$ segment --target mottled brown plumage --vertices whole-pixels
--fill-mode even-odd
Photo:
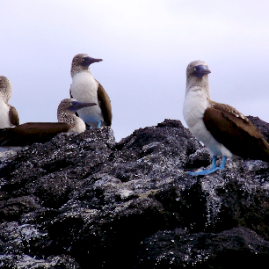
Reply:
[[[263,160],[269,162],[269,145],[262,135],[254,125],[242,114],[235,109],[229,106],[227,110],[227,105],[223,106],[218,104],[214,107],[206,109],[204,115],[203,120],[206,127],[217,141],[222,144],[231,151],[234,155],[246,158]]]

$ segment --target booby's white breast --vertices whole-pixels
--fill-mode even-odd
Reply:
[[[80,133],[84,132],[86,129],[86,127],[84,121],[76,116],[74,117],[76,117],[75,120],[75,126],[68,131],[68,133],[74,133],[72,132]]]
[[[185,97],[183,108],[183,115],[186,122],[192,134],[206,146],[209,150],[211,155],[216,156],[225,155],[223,156],[231,157],[234,155],[230,151],[215,139],[207,129],[204,123],[203,118],[205,110],[209,107],[209,102],[207,98],[199,88],[200,87],[195,86],[188,91]]]
[[[74,75],[72,81],[70,88],[71,93],[73,97],[74,98],[80,101],[89,102],[89,99],[92,103],[97,101],[97,94],[98,84],[89,71],[83,71]]]
[[[0,126],[1,130],[3,128],[10,128],[11,126],[10,118],[9,114],[10,108],[8,104],[6,104],[0,97]]]
[[[83,71],[78,73],[73,76],[73,79],[70,87],[70,91],[73,98],[77,99],[78,101],[94,103],[98,104],[95,106],[86,107],[81,109],[77,112],[80,118],[81,117],[86,123],[90,124],[97,123],[104,120],[103,117],[102,112],[99,105],[97,90],[98,90],[98,84],[89,71],[87,70],[88,71]]]

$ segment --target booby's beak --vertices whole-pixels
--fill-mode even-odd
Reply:
[[[71,104],[70,105],[68,109],[73,112],[75,112],[82,108],[90,106],[93,106],[97,104],[95,103],[86,103],[77,101],[73,101],[69,103]]]
[[[81,65],[85,67],[87,67],[91,64],[95,62],[99,62],[104,60],[100,59],[98,59],[90,57],[84,57],[82,62]]]
[[[194,71],[193,73],[197,78],[201,78],[205,75],[211,73],[211,71],[209,70],[207,66],[203,65],[199,65],[194,67]]]

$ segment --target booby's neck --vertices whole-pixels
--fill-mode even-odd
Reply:
[[[88,67],[84,67],[80,65],[79,66],[77,65],[73,65],[71,69],[71,77],[73,78],[76,74],[80,73],[84,73],[84,72],[92,74],[89,68]]]
[[[11,97],[12,93],[12,88],[10,84],[8,85],[4,86],[6,87],[1,87],[0,90],[0,97],[4,102],[8,103]]]
[[[3,92],[1,88],[0,93],[0,98],[6,103],[8,103],[11,97],[11,91],[9,91]]]
[[[68,110],[64,111],[59,111],[57,112],[57,116],[58,122],[63,122],[69,124],[71,127],[68,132],[75,132],[80,133],[85,131],[86,130],[86,126],[84,121],[78,117],[72,112]]]
[[[206,75],[201,78],[198,78],[194,76],[187,76],[186,88],[185,97],[191,92],[193,93],[196,92],[202,94],[207,100],[211,100],[210,95],[209,84],[208,75]]]

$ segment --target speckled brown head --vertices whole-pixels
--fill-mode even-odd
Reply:
[[[102,59],[98,59],[90,57],[86,54],[78,54],[76,55],[75,55],[72,61],[71,68],[71,76],[73,77],[75,74],[88,69],[90,65],[91,64],[95,62],[99,62],[103,60]]]
[[[12,93],[12,87],[10,81],[4,76],[0,76],[0,94],[2,99],[7,103],[8,103],[11,97]]]
[[[194,76],[199,79],[202,79],[204,75],[211,73],[211,72],[208,67],[208,66],[205,62],[198,60],[194,61],[192,61],[187,67],[186,72],[187,78],[193,76]]]
[[[95,103],[89,103],[77,101],[76,99],[72,98],[67,98],[62,100],[58,107],[57,114],[61,113],[65,111],[71,111],[69,112],[73,113],[77,112],[80,109],[84,107],[93,106],[97,104]]]
[[[186,85],[186,91],[196,86],[203,87],[208,91],[209,91],[209,89],[208,74],[212,72],[209,70],[208,66],[205,62],[198,60],[197,60],[189,63],[186,70],[186,76],[187,80]]]
[[[62,100],[58,107],[57,114],[57,118],[59,122],[64,122],[70,125],[71,129],[69,131],[73,132],[77,132],[79,133],[85,131],[86,127],[84,121],[75,115],[75,112],[84,107],[93,106],[97,104],[93,103],[88,103],[80,102],[75,99],[71,98],[67,98]]]
[[[70,115],[74,115],[75,117],[75,113],[80,109],[84,107],[92,106],[96,105],[96,103],[92,103],[80,102],[73,98],[65,98],[67,99],[63,99],[59,105],[57,111],[57,115],[58,121],[62,121],[64,122],[71,123],[72,121]],[[67,117],[70,117],[70,120],[67,120]]]

